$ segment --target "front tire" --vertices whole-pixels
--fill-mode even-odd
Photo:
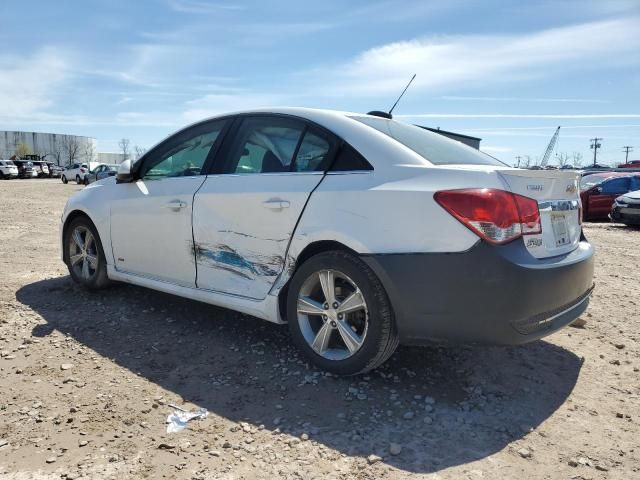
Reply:
[[[330,251],[315,255],[300,266],[291,279],[287,300],[287,315],[290,331],[294,342],[308,360],[325,370],[338,375],[352,375],[366,372],[377,367],[386,361],[396,349],[399,343],[392,307],[383,286],[372,270],[356,255],[343,251]]]
[[[65,260],[71,276],[74,281],[92,290],[104,288],[110,284],[107,274],[107,268],[105,256],[98,233],[90,220],[85,216],[75,218],[66,229],[64,242],[65,254]]]
[[[63,184],[67,184],[68,182],[68,181],[65,175],[62,175],[61,180]]]

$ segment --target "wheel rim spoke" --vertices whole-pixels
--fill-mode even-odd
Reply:
[[[319,330],[311,346],[318,353],[322,355],[328,348],[329,342],[331,337],[332,329],[328,322],[325,322]]]
[[[365,304],[364,299],[360,290],[357,290],[354,292],[341,303],[337,309],[337,312],[340,313],[345,314],[360,310],[365,308]]]
[[[331,305],[335,300],[335,287],[334,272],[331,270],[325,270],[318,273],[321,286],[323,294],[325,298],[326,303]]]
[[[85,250],[88,251],[92,247],[94,242],[94,238],[92,234],[91,233],[87,231],[85,235]]]
[[[79,229],[75,229],[72,236],[74,242],[80,250],[84,250],[84,243],[82,237],[81,237]]]
[[[86,257],[86,259],[90,265],[91,268],[95,270],[97,267],[97,261],[98,261],[97,257],[93,255],[87,254]]]
[[[81,259],[82,261],[83,255],[81,254],[74,254],[76,255],[71,255],[70,258],[71,265],[76,265]]]
[[[322,305],[318,302],[308,297],[300,297],[298,300],[297,310],[299,314],[314,315],[321,315],[325,312]]]
[[[337,328],[343,341],[345,345],[348,349],[350,353],[356,352],[361,346],[363,341],[352,329],[346,321],[342,320],[337,320]]]
[[[86,279],[89,279],[90,277],[89,262],[87,258],[85,258],[83,259],[82,270],[82,277]]]

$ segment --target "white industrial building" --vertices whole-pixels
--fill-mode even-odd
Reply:
[[[121,163],[124,155],[120,153],[101,153],[96,151],[96,140],[90,137],[74,135],[49,133],[16,131],[0,131],[0,159],[10,159],[15,155],[20,145],[26,145],[29,154],[35,154],[45,158],[43,160],[55,162],[60,165],[67,165],[72,160],[76,162],[88,162],[88,161],[112,164]]]

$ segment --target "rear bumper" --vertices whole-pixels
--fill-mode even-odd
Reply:
[[[586,310],[593,287],[594,249],[587,241],[583,240],[575,250],[562,256],[539,260],[531,256],[520,241],[498,247],[479,242],[467,252],[444,254],[400,254],[368,255],[361,257],[376,273],[381,280],[392,302],[401,342],[405,344],[421,344],[433,341],[491,344],[521,344],[544,337],[570,323]]]
[[[614,205],[610,215],[611,221],[632,225],[640,225],[640,205],[635,205],[635,208],[626,207],[622,207],[618,205]]]

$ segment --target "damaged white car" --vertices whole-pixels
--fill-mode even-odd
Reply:
[[[576,173],[561,171],[530,171],[510,168],[491,157],[438,134],[380,116],[296,108],[284,108],[231,114],[196,123],[163,140],[133,164],[124,161],[116,177],[101,180],[74,194],[65,207],[61,229],[62,256],[74,280],[92,289],[105,287],[111,281],[122,281],[221,306],[278,323],[288,323],[295,343],[311,362],[338,375],[368,371],[384,362],[400,344],[419,344],[432,341],[498,344],[518,344],[538,339],[570,323],[586,309],[593,286],[593,249],[583,236]]]

